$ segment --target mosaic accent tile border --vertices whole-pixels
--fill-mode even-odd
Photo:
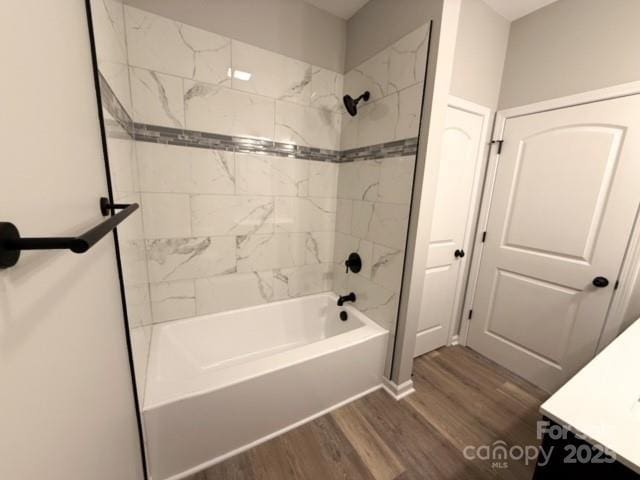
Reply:
[[[231,151],[244,153],[261,154],[326,162],[339,163],[413,155],[417,152],[417,137],[361,147],[344,151],[324,149],[238,136],[233,136],[183,129],[134,122],[109,85],[103,75],[99,74],[102,105],[114,119],[104,119],[108,136],[115,138],[132,138],[138,141],[217,150]]]
[[[138,123],[134,123],[132,133],[136,141],[141,141],[229,151],[234,151],[246,153],[262,154],[330,162],[339,162],[340,151],[329,150],[276,142],[268,140],[226,135],[197,131]]]
[[[174,145],[258,154],[262,154],[328,162],[339,163],[404,156],[415,155],[417,151],[417,137],[362,147],[355,149],[344,151],[322,149],[246,137],[232,136],[138,123],[134,123],[132,135],[136,141],[141,141]]]
[[[377,159],[404,156],[415,155],[417,151],[418,137],[411,138],[357,148],[340,152],[339,160],[341,163],[346,162],[350,162],[362,160]]]

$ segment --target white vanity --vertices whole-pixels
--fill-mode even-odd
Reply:
[[[558,473],[574,476],[581,473],[602,474],[602,478],[630,479],[640,478],[640,318],[541,406],[541,411],[550,426],[545,433],[542,448],[548,456],[549,450],[554,450],[547,465],[539,465],[534,479],[557,478]],[[566,427],[564,438],[556,438],[560,432],[559,426]]]

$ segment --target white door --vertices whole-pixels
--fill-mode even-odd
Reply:
[[[142,480],[142,462],[120,294],[113,237],[109,234],[82,256],[68,251],[24,251],[15,267],[0,269],[0,479],[13,480],[41,479]],[[22,0],[3,3],[3,19],[0,40],[2,111],[0,118],[0,222],[13,222],[24,236],[73,236],[104,220],[98,208],[98,199],[107,192],[84,0],[49,1]]]
[[[640,96],[632,96],[507,119],[503,133],[504,145],[497,166],[475,296],[468,340],[472,348],[548,391],[554,391],[594,356],[640,201]]]
[[[436,196],[431,238],[424,284],[418,331],[414,356],[418,356],[448,343],[452,326],[458,320],[464,285],[464,278],[469,255],[470,238],[477,194],[484,162],[484,148],[489,109],[456,99],[451,99],[447,110]]]

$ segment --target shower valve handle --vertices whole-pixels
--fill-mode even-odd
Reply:
[[[353,273],[357,273],[361,270],[362,266],[362,262],[361,258],[357,252],[352,252],[348,258],[345,262],[346,272],[344,272],[348,274],[350,269]]]

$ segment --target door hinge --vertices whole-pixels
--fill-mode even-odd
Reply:
[[[613,289],[616,290],[619,288],[620,281],[618,280],[617,279],[614,285]]]
[[[473,310],[471,309],[469,311],[468,318],[470,321],[473,315]]]
[[[497,154],[501,154],[502,150],[502,145],[503,147],[504,140],[493,140],[492,139],[491,144],[496,144],[498,145]]]
[[[485,243],[486,239],[487,233],[485,230],[482,235],[481,243]]]

